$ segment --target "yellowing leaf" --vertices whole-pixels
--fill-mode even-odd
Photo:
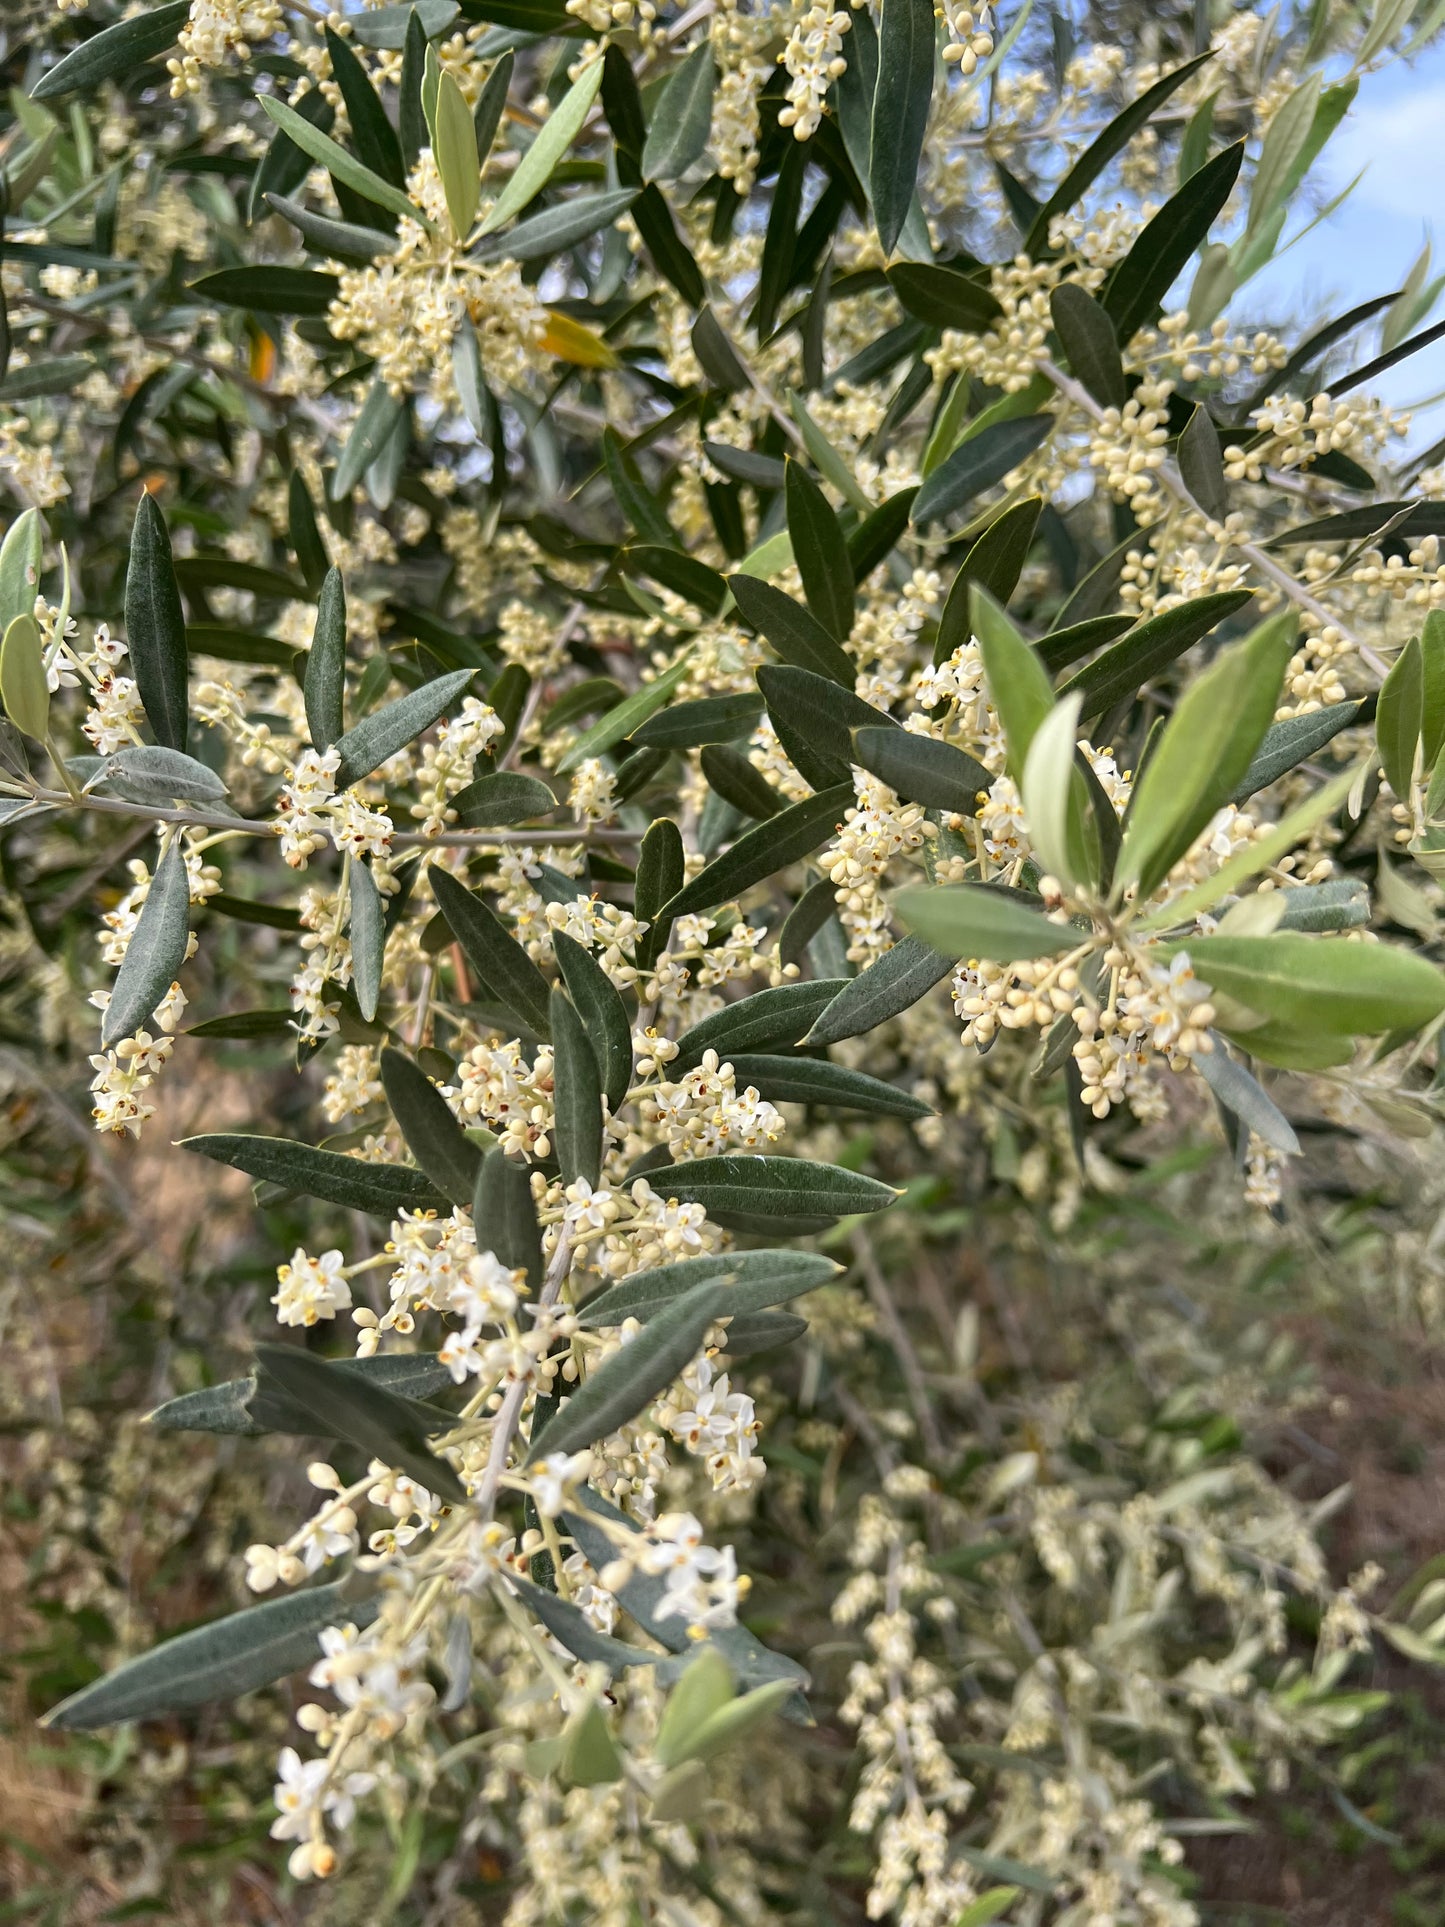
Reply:
[[[541,339],[541,346],[555,357],[576,366],[613,369],[620,365],[618,357],[608,343],[592,329],[568,316],[549,310],[547,327]]]

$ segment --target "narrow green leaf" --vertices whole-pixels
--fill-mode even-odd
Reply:
[[[807,1056],[730,1054],[738,1088],[756,1087],[761,1097],[773,1102],[793,1102],[912,1119],[934,1114],[930,1106],[897,1087],[859,1071]]]
[[[760,695],[746,694],[699,698],[669,707],[630,733],[632,741],[640,747],[679,749],[733,743],[752,734],[761,716],[764,704]]]
[[[474,111],[475,140],[480,162],[485,161],[490,155],[505,112],[515,68],[515,51],[509,48],[493,66],[478,97]]]
[[[600,755],[628,737],[647,720],[663,708],[692,668],[692,651],[686,649],[669,667],[609,711],[579,739],[557,764],[558,774],[567,774],[589,758]]]
[[[476,132],[471,111],[454,76],[445,70],[440,77],[435,111],[436,163],[441,178],[452,231],[459,242],[466,241],[475,220],[481,193],[480,162]]]
[[[531,1442],[527,1456],[529,1464],[557,1453],[571,1454],[599,1443],[647,1408],[657,1396],[668,1388],[696,1356],[725,1299],[725,1287],[714,1280],[699,1284],[672,1301],[651,1320],[633,1340],[594,1368]]]
[[[1019,783],[1033,849],[1043,871],[1069,886],[1097,882],[1096,850],[1086,853],[1081,829],[1087,807],[1074,762],[1079,715],[1078,697],[1062,699],[1041,722],[1032,739]]]
[[[931,105],[936,57],[936,25],[931,0],[884,0],[878,34],[878,69],[871,114],[868,171],[869,189],[879,238],[885,257],[893,253],[913,202]]]
[[[582,1179],[592,1186],[599,1182],[603,1142],[603,1116],[599,1067],[596,1053],[585,1023],[563,990],[553,989],[550,996],[550,1024],[554,1055],[554,1109],[553,1146],[564,1186]]]
[[[1236,804],[1242,803],[1315,753],[1343,731],[1358,724],[1362,704],[1344,702],[1291,718],[1272,726],[1267,732],[1252,763],[1228,800]]]
[[[1151,322],[1166,294],[1204,239],[1231,194],[1243,160],[1244,144],[1241,140],[1202,166],[1146,225],[1125,256],[1111,271],[1100,300],[1114,325],[1119,342],[1126,348],[1140,328]]]
[[[777,654],[787,663],[828,678],[851,692],[857,671],[853,661],[832,634],[810,612],[774,586],[739,572],[726,578],[743,619],[762,634]]]
[[[707,616],[715,615],[721,608],[728,594],[726,581],[720,573],[696,558],[675,547],[649,544],[627,546],[620,552],[619,561],[628,574],[640,573],[685,597]]]
[[[353,862],[349,874],[352,983],[362,1015],[369,1023],[375,1019],[380,995],[386,933],[382,901],[369,865],[358,859]]]
[[[1422,723],[1423,765],[1426,771],[1433,770],[1445,745],[1445,611],[1431,610],[1425,618],[1420,640],[1422,655]]]
[[[1062,629],[1050,631],[1034,645],[1040,660],[1052,675],[1084,656],[1113,641],[1134,627],[1134,619],[1127,615],[1094,617]]]
[[[669,1069],[679,1076],[699,1064],[708,1049],[716,1050],[720,1058],[731,1058],[736,1052],[782,1049],[800,1041],[848,980],[813,980],[770,987],[730,1004],[693,1024],[678,1040],[678,1052]]]
[[[621,1109],[631,1080],[633,1064],[631,1029],[620,992],[593,955],[564,931],[555,931],[552,938],[554,953],[569,995],[583,1023],[596,1061],[602,1091],[613,1116]]]
[[[1054,426],[1053,415],[1042,414],[1001,421],[962,442],[926,479],[910,511],[913,525],[920,528],[949,517],[981,493],[1000,482],[1042,444]]]
[[[724,1708],[734,1697],[733,1673],[717,1647],[707,1647],[685,1668],[672,1690],[663,1709],[654,1746],[654,1756],[660,1766],[670,1768],[689,1756],[686,1749],[696,1730],[710,1717]]]
[[[337,182],[352,189],[363,198],[396,214],[405,216],[432,232],[435,227],[402,190],[386,181],[293,109],[272,95],[262,95],[259,103],[266,114],[302,152],[325,168]]]
[[[1083,698],[1083,714],[1086,719],[1098,716],[1131,696],[1191,646],[1250,600],[1252,591],[1238,590],[1207,595],[1176,606],[1139,625],[1062,686],[1059,695],[1079,693]]]
[[[809,611],[839,644],[846,645],[852,632],[855,615],[852,569],[841,525],[819,487],[799,462],[791,459],[786,464],[785,496],[788,528]]]
[[[145,1027],[185,961],[189,931],[189,880],[180,838],[174,836],[158,863],[117,975],[102,1023],[102,1044],[105,1049]]]
[[[1101,407],[1123,409],[1129,393],[1113,323],[1099,301],[1074,280],[1056,286],[1050,298],[1051,317],[1064,349],[1070,369]]]
[[[797,769],[815,789],[821,790],[849,780],[854,755],[853,732],[861,729],[897,727],[891,718],[828,677],[792,665],[763,667],[756,674],[780,743]]]
[[[717,73],[710,43],[705,37],[670,76],[657,99],[642,156],[642,172],[645,180],[676,180],[700,159],[708,143]]]
[[[545,185],[584,124],[602,82],[603,64],[600,59],[593,59],[552,112],[519,163],[508,184],[483,220],[481,234],[491,233],[519,214]]]
[[[1420,956],[1386,944],[1360,944],[1345,938],[1317,937],[1282,932],[1263,937],[1197,936],[1172,949],[1186,949],[1200,981],[1272,1021],[1305,1033],[1345,1037],[1421,1027],[1445,1010],[1445,976]]]
[[[0,381],[0,402],[11,403],[36,397],[68,393],[96,369],[97,363],[89,355],[74,354],[54,356],[11,370]],[[37,511],[27,510],[25,514],[34,515]]]
[[[937,887],[916,887],[904,890],[894,900],[895,911],[907,927],[942,955],[968,960],[981,959],[1006,962],[1058,954],[1076,942],[1080,934],[1072,925],[1056,923],[1030,907],[1014,892],[970,884]]]
[[[510,1010],[514,1011],[533,1033],[546,1039],[550,1029],[549,1009],[550,987],[530,956],[481,897],[434,863],[427,872],[438,906],[466,956],[491,992]]]
[[[549,814],[557,808],[557,799],[547,784],[532,776],[512,771],[493,771],[477,778],[452,795],[448,805],[462,828],[473,829],[516,825]]]
[[[1252,237],[1280,210],[1291,194],[1294,169],[1304,152],[1319,104],[1323,81],[1319,71],[1309,74],[1276,110],[1270,121],[1251,188],[1245,238]]]
[[[1024,252],[1034,259],[1048,249],[1051,221],[1076,205],[1117,154],[1145,127],[1154,113],[1212,56],[1207,50],[1162,77],[1113,118],[1078,158],[1045,204],[1039,208],[1025,237]]]
[[[185,750],[188,718],[188,662],[184,619],[167,528],[159,507],[149,494],[143,492],[133,526],[125,589],[125,614],[128,647],[142,704],[158,741],[174,749]]]
[[[710,305],[704,305],[691,331],[691,341],[698,361],[710,385],[723,393],[740,393],[751,387],[751,377],[736,348]]]
[[[0,637],[18,616],[32,616],[41,578],[44,527],[37,509],[28,507],[11,523],[0,546]]]
[[[1401,650],[1379,691],[1376,719],[1376,740],[1386,777],[1397,800],[1409,802],[1424,719],[1424,681],[1423,654],[1419,639],[1412,636]]]
[[[1239,1118],[1246,1128],[1286,1155],[1297,1155],[1300,1150],[1298,1138],[1285,1116],[1252,1075],[1216,1041],[1214,1049],[1197,1054],[1192,1062],[1221,1104]]]
[[[841,1216],[873,1213],[892,1205],[897,1195],[893,1188],[871,1177],[836,1166],[797,1158],[755,1155],[723,1155],[672,1166],[653,1173],[649,1181],[660,1196],[699,1203],[716,1221],[751,1230],[787,1223],[820,1230]]]
[[[839,1275],[840,1266],[820,1254],[783,1250],[713,1253],[636,1273],[586,1301],[577,1315],[583,1329],[604,1329],[634,1318],[640,1323],[650,1322],[668,1304],[700,1284],[714,1281],[723,1287],[718,1317],[731,1317],[780,1305],[830,1282]]]
[[[70,92],[93,89],[113,77],[131,73],[141,63],[171,49],[190,12],[190,0],[172,0],[143,14],[121,20],[86,39],[43,75],[32,90],[30,98],[37,101],[55,100]]]
[[[1228,511],[1228,496],[1219,435],[1212,419],[1203,404],[1196,404],[1178,440],[1177,455],[1181,475],[1194,501],[1212,520],[1222,522]]]
[[[427,1177],[453,1204],[470,1207],[480,1169],[481,1153],[467,1136],[438,1090],[416,1063],[395,1049],[387,1047],[381,1051],[380,1068],[388,1105],[408,1148]]]
[[[316,512],[304,476],[299,469],[293,469],[288,486],[288,538],[308,590],[319,596],[329,568],[327,549],[317,521]]]
[[[851,781],[823,791],[792,806],[738,838],[729,849],[711,863],[662,908],[670,919],[729,901],[817,849],[842,823],[844,810],[855,800]]]
[[[712,745],[704,748],[701,758],[702,773],[710,788],[719,796],[746,815],[758,820],[766,820],[778,814],[786,806],[786,799],[773,788],[742,752],[725,745]]]
[[[378,378],[373,383],[351,430],[332,477],[330,493],[333,502],[343,502],[389,443],[401,419],[405,404],[394,396],[386,383]]]
[[[315,1664],[320,1656],[319,1636],[326,1628],[347,1622],[362,1628],[374,1619],[379,1605],[351,1579],[267,1601],[167,1641],[69,1696],[47,1714],[42,1724],[53,1728],[84,1731],[130,1721],[167,1717],[216,1702],[232,1700]]]
[[[15,615],[0,638],[0,699],[9,718],[22,733],[41,743],[47,740],[50,698],[40,631],[33,615]]]
[[[681,833],[675,821],[663,816],[653,821],[644,835],[639,851],[634,894],[635,913],[639,921],[649,927],[636,949],[638,961],[644,967],[651,967],[665,942],[673,919],[662,914],[665,906],[682,888],[685,877],[685,856]]]
[[[871,1031],[914,1005],[956,967],[956,954],[945,955],[935,950],[919,936],[909,934],[884,952],[871,966],[838,988],[804,1039],[805,1046],[824,1046]]]
[[[347,788],[361,781],[439,720],[469,685],[475,672],[462,668],[412,691],[361,720],[335,742],[341,758],[336,777],[338,789]]]
[[[272,1183],[299,1194],[385,1218],[392,1218],[401,1210],[435,1209],[445,1202],[422,1173],[409,1167],[375,1162],[275,1137],[225,1133],[198,1135],[181,1141],[182,1147],[244,1172],[255,1180]]]
[[[303,694],[308,729],[313,747],[322,752],[341,739],[344,731],[344,712],[346,641],[346,608],[344,587],[340,570],[332,566],[327,572],[318,597],[317,617],[303,682]]]
[[[324,316],[337,293],[339,282],[335,275],[300,268],[265,264],[216,271],[193,283],[190,291],[208,303],[243,308],[263,314],[314,317]]]
[[[977,811],[981,794],[987,794],[994,780],[987,770],[964,751],[942,740],[895,727],[869,727],[853,733],[855,760],[896,792],[900,798],[932,808],[971,816]]]
[[[247,1376],[174,1397],[147,1414],[145,1422],[158,1430],[208,1432],[223,1435],[261,1436],[277,1432],[310,1433],[316,1417],[273,1387],[268,1395],[260,1396],[255,1372]],[[397,1396],[421,1401],[452,1385],[450,1371],[437,1358],[424,1354],[383,1353],[372,1357],[328,1360],[328,1370],[353,1372],[366,1381],[377,1383]],[[450,1415],[437,1409],[431,1421],[435,1429],[445,1429],[453,1423]]]
[[[536,1293],[542,1287],[545,1271],[541,1234],[531,1189],[528,1165],[495,1147],[483,1157],[471,1210],[480,1248],[491,1251],[507,1269],[525,1271],[530,1291]]]
[[[992,700],[1005,732],[1010,772],[1019,780],[1035,733],[1054,706],[1053,690],[1037,653],[988,594],[976,584],[970,588],[971,628],[977,637]]]
[[[1137,884],[1141,900],[1149,895],[1190,848],[1245,775],[1273,719],[1286,666],[1293,651],[1298,619],[1291,609],[1267,619],[1247,639],[1220,654],[1211,667],[1185,690],[1137,781],[1116,875],[1116,890]]]
[[[354,144],[361,160],[372,172],[401,191],[405,185],[406,175],[399,141],[366,70],[352,48],[328,23],[325,29],[325,41],[334,80],[341,91]]]
[[[133,745],[106,758],[106,778],[108,787],[129,800],[159,806],[188,801],[211,805],[225,799],[228,790],[222,778],[195,758],[162,745]],[[0,681],[3,681],[3,658],[0,658]]]
[[[520,222],[505,234],[479,244],[471,258],[481,261],[508,258],[522,263],[549,259],[610,226],[637,200],[637,189],[630,187],[574,197]]]
[[[969,549],[951,587],[942,612],[934,652],[934,664],[942,664],[971,639],[970,604],[973,584],[984,590],[1002,607],[1006,607],[1027,562],[1043,506],[1041,497],[1033,496],[1012,505],[991,522]]]
[[[297,1403],[315,1414],[320,1429],[403,1471],[443,1502],[461,1505],[467,1501],[467,1490],[451,1465],[433,1453],[426,1441],[426,1426],[412,1403],[351,1373],[335,1371],[322,1360],[297,1347],[264,1344],[257,1347],[258,1383],[263,1389],[271,1381]]]
[[[1004,310],[985,282],[979,281],[945,264],[900,262],[888,267],[887,278],[902,306],[910,314],[931,326],[967,333],[985,332],[996,324]]]

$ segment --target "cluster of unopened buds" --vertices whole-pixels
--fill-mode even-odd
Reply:
[[[333,746],[323,751],[305,748],[289,771],[277,802],[276,829],[285,862],[293,869],[304,869],[310,855],[332,843],[340,851],[353,857],[385,856],[390,848],[394,827],[388,815],[370,809],[348,790],[337,793],[337,779],[341,762],[340,751]]]
[[[994,46],[989,4],[983,4],[975,10],[953,4],[953,0],[944,0],[936,11],[946,26],[948,37],[943,54],[944,62],[957,65],[964,76],[972,75],[980,63],[992,54]]]

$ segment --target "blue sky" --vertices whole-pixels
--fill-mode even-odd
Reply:
[[[1256,315],[1310,321],[1401,285],[1427,234],[1434,228],[1434,272],[1445,272],[1445,219],[1431,222],[1445,185],[1445,44],[1437,43],[1408,67],[1400,63],[1363,79],[1354,107],[1310,176],[1309,187],[1322,204],[1364,168],[1364,176],[1341,208],[1252,281],[1236,300],[1233,311],[1244,321]],[[1445,342],[1443,338],[1380,379],[1376,390],[1394,406],[1405,406],[1445,390]],[[1421,413],[1412,442],[1432,440],[1445,432],[1444,401]],[[1444,294],[1429,319],[1445,317]],[[1366,334],[1366,353],[1376,346],[1374,327]]]

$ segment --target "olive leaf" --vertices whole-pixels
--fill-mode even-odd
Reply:
[[[125,616],[128,647],[139,695],[157,741],[175,750],[186,749],[188,714],[188,659],[184,618],[167,527],[160,509],[150,494],[143,492],[133,525],[125,589]]]
[[[473,670],[463,669],[449,673],[401,697],[358,722],[334,743],[341,757],[335,780],[339,789],[347,788],[362,780],[444,716],[472,680]]]
[[[171,0],[167,3],[109,26],[83,41],[40,78],[30,95],[36,101],[54,100],[71,92],[91,89],[116,76],[130,73],[140,64],[172,48],[190,13],[190,0]]]
[[[1041,445],[1054,426],[1054,418],[1043,413],[997,422],[961,443],[927,478],[912,506],[910,520],[918,529],[949,517],[979,494],[998,483]]]
[[[862,729],[898,727],[889,716],[832,679],[792,665],[770,665],[757,670],[757,680],[777,734],[789,758],[807,782],[818,792],[851,781],[851,767],[854,759],[853,732]]]
[[[250,1177],[308,1196],[385,1218],[395,1217],[399,1211],[437,1209],[444,1201],[424,1174],[409,1167],[377,1162],[274,1137],[217,1132],[181,1140],[182,1147],[246,1173]]]
[[[106,1048],[142,1029],[166,994],[184,962],[189,942],[189,877],[180,838],[174,836],[157,865],[115,981],[102,1023],[102,1045]]]
[[[548,814],[557,808],[557,799],[549,787],[537,778],[515,771],[494,771],[476,778],[448,799],[448,809],[455,812],[458,824],[463,828],[472,829],[514,825]]]
[[[263,1345],[257,1347],[258,1386],[276,1383],[291,1401],[314,1415],[319,1430],[349,1442],[385,1464],[397,1467],[445,1503],[464,1504],[468,1491],[450,1464],[433,1453],[426,1441],[428,1426],[410,1401],[355,1374],[332,1369],[325,1361],[298,1347]]]
[[[852,568],[842,527],[819,487],[801,464],[791,459],[786,463],[785,486],[787,524],[809,611],[840,645],[847,645],[855,617]]]
[[[936,30],[931,0],[884,0],[878,33],[877,78],[871,108],[868,165],[868,183],[879,240],[885,256],[892,255],[913,204],[932,96],[936,55]]]
[[[552,934],[553,950],[568,993],[583,1024],[596,1061],[602,1094],[606,1095],[609,1111],[615,1115],[623,1106],[634,1067],[631,1029],[623,1000],[611,978],[587,949],[560,929]]]
[[[215,805],[222,803],[227,794],[227,785],[215,771],[191,756],[163,745],[134,745],[115,752],[105,759],[105,776],[108,787],[128,800],[158,806],[182,802]]]
[[[644,180],[676,180],[701,158],[709,138],[717,73],[710,42],[704,38],[667,80],[657,100],[641,159]]]
[[[340,740],[344,729],[344,713],[346,642],[346,610],[344,586],[339,568],[328,568],[318,595],[317,616],[303,681],[303,696],[308,729],[313,747],[322,752]]]
[[[268,117],[303,153],[326,169],[336,182],[392,213],[405,216],[433,233],[434,225],[401,188],[385,180],[290,106],[271,94],[260,95],[260,105]]]
[[[715,1253],[656,1267],[632,1276],[586,1300],[579,1313],[579,1323],[586,1329],[602,1329],[632,1319],[644,1324],[655,1318],[661,1309],[700,1284],[718,1282],[725,1288],[718,1316],[732,1316],[776,1306],[835,1280],[841,1267],[820,1254],[786,1250]]]
[[[1252,591],[1232,590],[1199,597],[1169,609],[1137,626],[1061,687],[1059,695],[1081,694],[1083,701],[1082,715],[1087,719],[1099,715],[1135,693],[1187,649],[1251,600]]]
[[[61,1701],[41,1722],[48,1727],[84,1731],[131,1721],[165,1717],[224,1700],[229,1701],[317,1663],[321,1659],[320,1633],[342,1623],[364,1628],[377,1616],[378,1604],[361,1583],[348,1579],[259,1604],[164,1642]]]
[[[700,1351],[708,1329],[720,1313],[726,1288],[714,1279],[694,1286],[669,1302],[634,1338],[595,1367],[530,1442],[526,1460],[532,1464],[555,1453],[570,1454],[601,1442],[641,1412],[682,1373]]]
[[[775,1049],[792,1045],[800,1040],[847,980],[814,981],[772,986],[730,1004],[698,1021],[677,1040],[678,1049],[670,1067],[677,1075],[695,1067],[709,1048],[717,1051],[720,1057],[729,1057],[739,1050]]]
[[[380,1054],[380,1071],[386,1099],[407,1146],[428,1178],[455,1205],[470,1206],[479,1173],[482,1152],[469,1140],[439,1091],[416,1063],[395,1048],[385,1047]]]
[[[18,616],[33,617],[36,597],[40,584],[43,555],[44,527],[38,510],[32,507],[22,511],[9,526],[0,545],[0,636]]]
[[[1020,779],[1034,735],[1054,705],[1053,692],[1039,656],[989,594],[976,584],[970,590],[972,628],[977,637],[991,697],[1003,727],[1007,746],[1009,767],[1016,781]]]
[[[481,181],[477,134],[471,111],[454,75],[445,70],[440,77],[434,113],[435,131],[435,157],[452,229],[457,241],[465,241],[472,228],[480,201]]]
[[[811,612],[771,584],[739,572],[726,578],[742,617],[763,636],[785,663],[835,682],[851,693],[857,669],[839,641]]]
[[[1107,312],[1094,296],[1073,280],[1056,286],[1050,298],[1051,319],[1062,343],[1070,370],[1102,407],[1122,410],[1129,396],[1116,332]]]
[[[33,615],[15,615],[7,625],[0,640],[0,699],[11,722],[24,734],[42,743],[48,739],[50,696],[39,627]]]
[[[563,1184],[570,1186],[580,1179],[593,1186],[599,1182],[603,1144],[602,1097],[598,1061],[585,1024],[565,992],[554,988],[550,996],[550,1025],[554,1056],[554,1116],[552,1136]]]
[[[878,777],[903,800],[954,813],[972,815],[978,809],[981,796],[986,796],[994,780],[988,771],[966,752],[940,739],[897,728],[871,726],[853,732],[854,757],[858,764]]]
[[[794,1102],[913,1119],[932,1115],[932,1107],[910,1094],[865,1073],[813,1057],[746,1053],[729,1053],[738,1088],[755,1087],[763,1098],[777,1102]]]
[[[583,126],[603,80],[603,62],[595,57],[586,66],[563,98],[555,106],[482,223],[481,235],[492,233],[519,214],[544,187]]]
[[[1246,1128],[1286,1155],[1299,1155],[1299,1139],[1285,1116],[1252,1075],[1228,1053],[1217,1040],[1212,1050],[1196,1054],[1192,1062],[1221,1104],[1241,1120]]]
[[[1020,900],[1020,893],[974,884],[904,889],[894,900],[895,911],[907,927],[942,955],[1007,962],[1056,954],[1070,947],[1077,935],[1070,925],[1054,922]]]
[[[224,1382],[172,1398],[147,1414],[146,1423],[158,1429],[255,1436],[278,1432],[313,1433],[318,1422],[315,1413],[298,1404],[273,1385],[262,1395],[255,1371],[244,1378]],[[327,1361],[328,1370],[352,1372],[402,1398],[422,1401],[453,1384],[449,1368],[434,1357],[423,1354],[381,1353],[371,1357],[355,1357]],[[435,1407],[424,1415],[432,1430],[449,1429],[454,1422],[452,1415]]]
[[[569,749],[557,764],[558,774],[567,774],[586,760],[600,755],[631,735],[641,724],[661,710],[692,667],[691,651],[684,651],[669,667],[609,711]]]
[[[543,1281],[544,1267],[541,1237],[527,1166],[496,1147],[488,1151],[482,1160],[472,1204],[473,1221],[481,1249],[489,1249],[507,1269],[525,1271],[531,1291],[539,1290]]]
[[[1420,638],[1411,637],[1400,651],[1379,691],[1376,718],[1376,739],[1385,774],[1395,796],[1405,802],[1410,796],[1424,719],[1424,665]]]
[[[439,909],[466,956],[493,995],[521,1018],[529,1030],[545,1039],[550,1035],[549,987],[540,970],[483,899],[435,864],[427,872]]]
[[[761,1155],[720,1155],[668,1167],[650,1179],[659,1195],[702,1204],[710,1217],[747,1229],[765,1229],[775,1222],[793,1222],[820,1230],[840,1217],[880,1211],[893,1203],[898,1193],[892,1187],[876,1179],[834,1165],[796,1158]]]
[[[678,749],[733,743],[752,733],[763,711],[762,696],[746,693],[694,699],[666,709],[632,732],[632,741],[639,747]]]
[[[909,1008],[955,968],[957,952],[945,956],[912,933],[885,951],[879,959],[856,977],[839,986],[803,1040],[808,1046],[824,1046],[870,1031]]]
[[[1339,1037],[1376,1034],[1397,1029],[1415,1030],[1445,1011],[1445,975],[1419,955],[1386,944],[1361,945],[1345,939],[1280,932],[1262,937],[1207,936],[1191,938],[1184,947],[1200,981],[1273,1022],[1303,1033]]]
[[[786,809],[742,836],[662,906],[662,914],[669,918],[707,909],[735,898],[759,882],[814,851],[836,830],[854,799],[852,782],[826,789]]]
[[[1119,342],[1126,347],[1140,328],[1152,320],[1166,294],[1202,242],[1230,196],[1242,164],[1245,145],[1241,140],[1198,169],[1141,231],[1122,260],[1111,270],[1101,295],[1102,304],[1113,323]]]

